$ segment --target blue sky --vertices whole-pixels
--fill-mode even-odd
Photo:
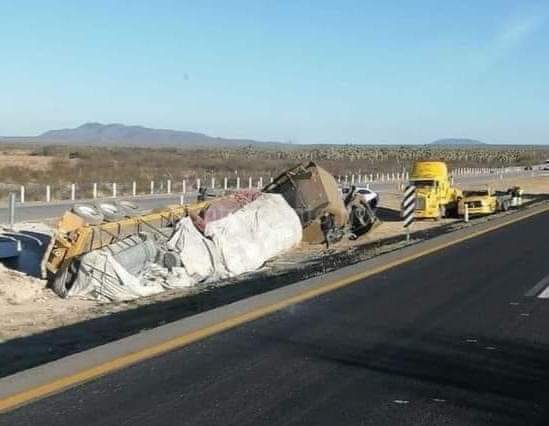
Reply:
[[[53,128],[74,127],[88,121],[111,122],[198,131],[218,136],[315,143],[425,143],[441,137],[469,137],[495,143],[549,143],[549,3],[499,0],[411,1],[111,1],[22,1],[0,3],[0,135],[33,135]]]

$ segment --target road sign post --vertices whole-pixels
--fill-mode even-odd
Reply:
[[[406,242],[410,241],[410,228],[415,219],[416,199],[416,187],[413,185],[408,185],[405,189],[403,198],[401,206],[401,213],[403,221],[403,226],[406,232]]]

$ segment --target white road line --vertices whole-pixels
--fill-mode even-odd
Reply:
[[[527,292],[525,294],[526,297],[533,297],[538,295],[545,287],[549,286],[549,275],[547,275],[541,280],[533,287]]]

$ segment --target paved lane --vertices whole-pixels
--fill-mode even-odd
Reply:
[[[16,207],[16,221],[31,221],[48,219],[60,217],[65,212],[71,208],[76,202],[93,202],[93,200],[84,200],[80,201],[66,201],[56,202],[48,204],[44,203],[28,203],[23,205],[19,204]],[[161,194],[157,195],[136,197],[120,197],[119,200],[130,200],[134,202],[144,209],[150,209],[164,206],[168,204],[176,204],[180,202],[180,195],[176,194]],[[0,208],[0,223],[7,223],[9,220],[9,213],[7,208]],[[108,202],[114,199],[111,198],[101,199]],[[192,196],[193,200],[196,197]]]
[[[549,273],[549,214],[543,214],[457,245],[347,287],[170,353],[24,407],[0,417],[0,425],[145,425],[158,424],[191,425],[322,424],[421,425],[444,424],[549,424],[549,301],[525,295]]]

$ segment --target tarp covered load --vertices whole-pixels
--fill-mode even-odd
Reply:
[[[254,190],[242,190],[225,197],[211,200],[207,205],[196,214],[191,214],[191,217],[196,227],[203,233],[208,223],[221,219],[226,216],[237,211],[241,208],[257,199],[261,194],[261,192]]]
[[[108,247],[85,254],[74,266],[78,268],[74,282],[69,286],[58,286],[53,288],[59,293],[62,288],[65,294],[59,294],[64,297],[72,297],[76,296],[95,299],[123,301],[129,300],[158,293],[164,290],[161,285],[154,283],[146,284],[139,279],[147,264],[155,260],[157,252],[155,241],[147,235],[134,235]],[[71,274],[69,269],[65,274]]]
[[[219,219],[207,223],[204,234],[199,231],[189,217],[182,218],[178,223],[174,232],[167,242],[162,243],[149,237],[143,243],[146,247],[122,249],[113,254],[111,247],[91,252],[82,257],[76,279],[66,295],[118,301],[129,300],[158,293],[169,288],[186,287],[231,277],[258,269],[269,259],[290,249],[300,243],[302,236],[302,227],[298,216],[280,194],[261,194],[258,198],[238,210]],[[180,264],[170,269],[163,267],[159,258],[166,251],[177,256]],[[136,258],[126,255],[132,251]],[[115,245],[123,244],[124,240]]]
[[[302,238],[302,229],[300,221],[295,211],[288,204],[280,194],[262,194],[257,200],[245,206],[233,214],[216,221],[208,223],[205,230],[205,235],[213,241],[219,253],[224,268],[230,276],[252,271],[262,266],[269,259],[290,249],[298,244]]]

